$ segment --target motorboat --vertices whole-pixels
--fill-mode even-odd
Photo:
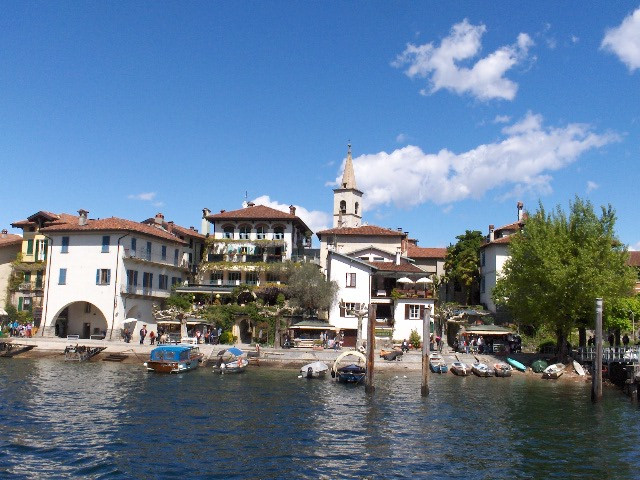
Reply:
[[[556,363],[548,366],[549,367],[545,368],[542,374],[542,378],[551,379],[556,379],[560,377],[564,372],[565,368],[566,368],[564,364],[560,363]]]
[[[526,371],[526,366],[520,362],[510,357],[506,359],[507,363],[517,370],[524,372]]]
[[[300,371],[301,377],[310,379],[313,378],[324,378],[329,369],[329,368],[325,363],[320,361],[312,362],[301,367]]]
[[[488,367],[486,364],[482,363],[474,363],[471,368],[472,372],[476,375],[480,377],[489,377],[494,376],[494,370]]]
[[[199,366],[203,359],[203,355],[197,346],[177,344],[179,345],[162,345],[155,348],[151,351],[149,360],[143,364],[148,370],[160,373],[179,373],[195,369]]]
[[[331,376],[341,383],[353,383],[357,384],[362,383],[366,375],[366,357],[360,352],[356,350],[351,351],[347,351],[340,354],[336,359],[331,369]],[[341,367],[340,363],[344,358],[349,356],[353,356],[358,358],[358,364],[352,363]],[[359,363],[363,361],[363,365]]]
[[[462,362],[457,361],[452,363],[450,368],[452,373],[459,376],[467,376],[471,373],[471,369],[470,366]]]
[[[441,374],[447,372],[448,368],[446,363],[440,354],[434,353],[430,355],[429,362],[429,367],[432,372]]]
[[[66,347],[64,352],[66,361],[84,361],[88,360],[101,352],[108,347],[92,347],[81,345],[75,344],[77,345],[70,345]]]
[[[395,348],[391,350],[386,350],[382,349],[380,352],[380,357],[388,361],[399,361],[403,355],[403,354],[402,350],[398,348]]]
[[[575,360],[573,360],[572,364],[576,373],[580,376],[585,376],[586,374],[584,367],[577,361]]]
[[[513,368],[508,364],[503,362],[499,362],[493,365],[493,366],[496,378],[497,377],[510,377],[512,374]]]
[[[249,363],[245,353],[240,349],[236,347],[232,347],[220,351],[217,355],[217,358],[213,367],[214,372],[223,374],[230,373],[241,373],[245,371]]]
[[[539,360],[535,360],[531,365],[531,368],[534,373],[541,373],[549,366],[548,362],[542,359],[537,359]]]

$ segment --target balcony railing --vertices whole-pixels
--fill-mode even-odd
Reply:
[[[125,247],[124,252],[125,258],[142,261],[157,263],[165,265],[172,265],[179,268],[185,269],[189,269],[189,261],[185,258],[180,258],[176,261],[174,256],[168,254],[163,257],[161,253],[152,251],[150,254],[147,250],[131,250]]]
[[[167,297],[171,294],[168,290],[156,289],[148,287],[144,287],[136,285],[123,285],[121,288],[121,293],[126,294],[143,296],[160,297]]]
[[[426,289],[372,289],[371,294],[372,298],[380,298],[391,297],[393,296],[399,298],[433,298],[432,290]]]
[[[282,262],[286,259],[286,255],[264,254],[255,255],[247,254],[207,254],[207,261],[212,263],[221,262],[244,263],[277,263]]]

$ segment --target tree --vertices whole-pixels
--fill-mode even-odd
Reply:
[[[339,288],[336,282],[327,280],[317,266],[311,263],[303,263],[294,268],[288,280],[288,290],[290,301],[293,305],[303,309],[308,314],[312,314],[320,310],[329,310],[336,300]]]
[[[611,206],[603,207],[600,217],[595,214],[591,203],[576,197],[571,205],[568,218],[559,206],[548,215],[541,204],[536,214],[527,218],[524,229],[513,235],[509,246],[510,256],[503,268],[503,274],[498,280],[492,295],[496,304],[506,306],[520,324],[536,327],[545,326],[556,332],[559,351],[562,358],[566,358],[566,340],[572,328],[593,325],[595,298],[604,298],[605,305],[617,298],[630,295],[633,284],[633,272],[627,264],[628,253],[616,238],[614,230],[616,216]]]
[[[478,290],[480,275],[480,267],[479,250],[484,241],[484,237],[480,231],[475,230],[473,231],[467,230],[465,234],[457,236],[457,244],[448,246],[445,261],[445,269],[448,280],[459,284],[464,287],[465,297],[468,304],[478,303],[473,301],[473,292]]]

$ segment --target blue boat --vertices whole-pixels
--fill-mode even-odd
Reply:
[[[429,367],[432,372],[440,374],[448,372],[448,368],[443,358],[439,354],[435,354],[435,353],[430,355],[429,363]]]
[[[340,367],[340,361],[347,356],[356,356],[366,364],[366,357],[360,352],[355,350],[353,351],[347,351],[340,354],[336,359],[331,370],[331,376],[341,383],[351,383],[358,384],[362,383],[366,375],[366,367],[352,363],[346,366]]]
[[[162,345],[152,350],[150,354],[150,360],[144,363],[147,370],[162,373],[179,373],[195,369],[199,366],[203,359],[203,355],[197,346],[189,345]]]
[[[527,367],[520,362],[516,360],[509,357],[509,358],[506,359],[506,362],[516,369],[520,371],[525,372]]]

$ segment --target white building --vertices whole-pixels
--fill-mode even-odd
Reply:
[[[159,224],[151,225],[113,217],[104,219],[94,220],[87,218],[88,212],[81,209],[76,221],[54,221],[40,229],[41,233],[47,236],[49,249],[43,311],[43,335],[77,335],[81,338],[96,336],[111,339],[119,338],[125,327],[137,333],[142,325],[146,324],[149,330],[157,330],[151,307],[170,295],[172,285],[182,283],[189,273],[186,254],[188,243],[166,230]]]
[[[0,310],[4,311],[5,306],[8,300],[7,295],[8,283],[12,273],[12,264],[16,259],[18,254],[21,250],[22,240],[22,236],[7,233],[7,229],[3,229],[0,233]]]
[[[496,306],[492,298],[493,289],[495,288],[497,280],[501,275],[503,267],[506,261],[510,257],[509,250],[510,236],[521,230],[524,224],[525,215],[523,211],[523,206],[522,202],[517,202],[517,221],[499,228],[495,230],[494,225],[489,225],[489,230],[486,243],[480,247],[480,301],[491,313],[496,313]]]

